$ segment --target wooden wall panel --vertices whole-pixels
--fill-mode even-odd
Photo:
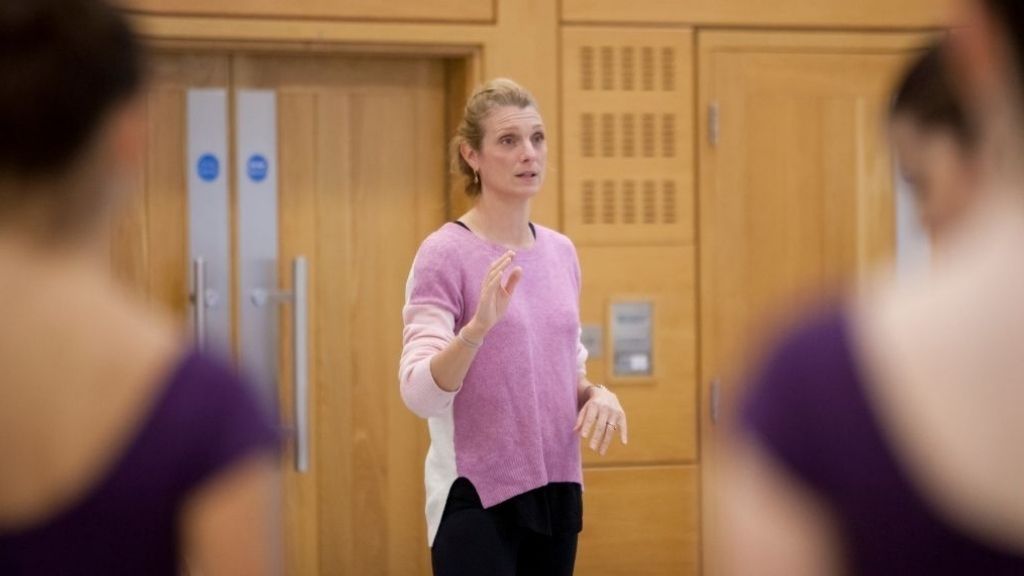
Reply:
[[[121,204],[111,216],[113,221],[110,226],[108,235],[110,266],[111,272],[120,282],[136,295],[148,300],[148,230],[146,184],[146,175],[144,170],[140,170],[137,180],[131,190],[126,192]],[[149,123],[148,104],[147,100],[147,121]]]
[[[283,286],[291,286],[293,282],[291,264],[295,257],[316,258],[316,218],[320,208],[316,194],[318,164],[316,94],[291,91],[278,95],[279,157],[279,214],[280,256],[278,263],[278,275]],[[288,574],[313,574],[322,573],[318,548],[319,512],[322,507],[334,503],[320,498],[318,473],[299,474],[294,470],[295,442],[289,438],[282,453],[283,484],[285,492],[284,529],[285,561]],[[295,430],[294,411],[294,375],[290,369],[281,370],[279,385],[279,414],[283,428]],[[293,342],[294,334],[293,315],[282,310],[280,330],[280,366],[294,367]],[[308,382],[310,398],[321,398],[320,372],[336,368],[328,360],[310,362]],[[309,319],[321,318],[321,300],[314,291],[307,303]],[[319,430],[322,425],[319,410],[308,410],[310,430]],[[309,270],[308,285],[315,288],[320,281],[320,266],[313,266]],[[320,330],[307,330],[308,346],[316,351],[320,336]],[[310,454],[316,454],[321,440],[318,434],[309,434]],[[243,83],[247,79],[239,71],[242,65],[236,64],[234,72]],[[332,300],[323,300],[323,305],[328,305]]]
[[[590,23],[671,23],[693,25],[779,26],[847,28],[891,28],[934,27],[946,22],[950,0],[774,0],[630,0],[562,0],[562,19],[567,22]]]
[[[622,247],[579,247],[584,284],[581,306],[581,319],[584,324],[600,324],[604,329],[603,357],[588,360],[588,376],[591,381],[605,383],[619,396],[629,419],[629,445],[624,447],[616,443],[603,458],[585,450],[584,464],[694,462],[697,458],[696,379],[697,375],[696,266],[695,249],[691,246],[638,248]],[[654,308],[653,376],[646,378],[615,378],[609,362],[612,353],[609,329],[609,308],[612,302],[632,299],[651,300]]]
[[[698,470],[690,466],[594,469],[585,471],[585,498],[584,529],[581,535],[576,566],[576,574],[607,576],[692,576],[700,573],[698,485]]]
[[[158,54],[150,58],[150,84],[146,98],[148,124],[145,158],[144,188],[137,191],[115,225],[112,261],[117,275],[147,293],[150,301],[169,310],[184,323],[189,310],[187,221],[186,114],[186,97],[188,88],[226,87],[228,83],[228,58],[219,56]]]
[[[693,34],[686,30],[655,30],[600,28],[568,28],[563,31],[563,123],[565,127],[564,204],[565,229],[578,243],[586,245],[626,245],[689,244],[694,241]]]
[[[489,22],[494,20],[496,0],[293,0],[286,2],[275,0],[235,0],[216,2],[205,0],[121,0],[121,4],[130,10],[157,14],[235,16],[270,18],[337,19],[385,21],[438,21],[461,22]]]

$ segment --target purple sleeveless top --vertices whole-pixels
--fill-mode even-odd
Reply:
[[[836,518],[845,541],[845,554],[850,573],[861,575],[1024,575],[1024,556],[999,549],[978,540],[944,521],[911,483],[893,453],[867,397],[863,377],[853,356],[847,322],[842,312],[834,310],[810,320],[786,337],[760,372],[741,410],[741,424],[785,469],[826,502]]]
[[[179,522],[186,499],[205,481],[243,457],[258,451],[276,451],[278,434],[246,386],[230,368],[193,352],[182,360],[167,380],[135,438],[103,477],[81,499],[43,521],[15,532],[0,532],[0,575],[34,574],[179,575],[181,549]]]

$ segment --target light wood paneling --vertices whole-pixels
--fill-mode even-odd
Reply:
[[[207,56],[158,53],[149,59],[150,82],[146,94],[147,133],[144,171],[136,189],[132,191],[123,208],[115,217],[111,239],[111,264],[115,275],[156,304],[168,308],[184,322],[188,312],[188,271],[186,153],[186,95],[189,88],[228,87],[229,63],[227,56]]]
[[[585,472],[585,507],[584,530],[580,538],[576,574],[606,576],[692,576],[700,573],[698,493],[698,469],[690,466],[593,469]]]
[[[549,165],[553,169],[560,165],[559,58],[558,3],[550,0],[502,0],[495,4],[496,18],[492,24],[459,24],[418,22],[400,23],[302,19],[243,18],[136,14],[133,19],[143,37],[155,46],[232,47],[265,51],[322,52],[349,52],[412,55],[418,57],[455,55],[469,58],[474,83],[492,77],[510,77],[530,89],[536,98],[548,129]],[[544,189],[533,202],[532,217],[536,222],[561,230],[559,175],[551,170]]]
[[[310,258],[312,297],[312,385],[313,464],[309,475],[288,474],[290,574],[414,575],[430,573],[424,518],[423,463],[427,447],[426,424],[407,411],[398,394],[395,370],[400,351],[405,279],[420,240],[443,221],[445,206],[445,73],[442,61],[312,57],[239,57],[234,71],[238,87],[274,88],[280,100],[282,260],[304,253]],[[288,403],[292,391],[285,371],[281,398]],[[291,366],[285,341],[283,366]]]
[[[648,30],[601,28],[571,28],[563,30],[563,120],[565,128],[564,205],[565,230],[581,245],[692,244],[695,230],[693,112],[693,33],[686,30]]]
[[[947,21],[950,0],[901,0],[897,2],[886,0],[775,0],[768,2],[761,0],[635,0],[627,2],[620,0],[562,0],[562,17],[564,21],[586,23],[671,23],[697,25],[805,26],[862,28],[890,28],[935,27]]]
[[[383,21],[431,21],[476,22],[493,21],[495,14],[495,0],[293,0],[286,2],[271,0],[236,0],[217,2],[201,0],[121,0],[121,4],[130,10],[152,13],[186,15],[223,15],[270,18],[339,19]]]
[[[603,357],[587,361],[588,376],[591,381],[605,383],[619,396],[629,419],[629,446],[614,445],[603,458],[585,450],[584,464],[692,462],[697,459],[696,366],[697,359],[696,284],[695,248],[691,247],[580,247],[579,252],[584,281],[581,305],[581,319],[584,324],[598,324],[604,327]],[[613,300],[652,300],[654,309],[653,377],[640,379],[615,379],[611,366],[610,304]]]
[[[463,118],[465,106],[469,96],[475,88],[473,71],[470,67],[470,62],[465,59],[453,59],[446,63],[447,86],[448,100],[446,104],[445,133],[449,140],[454,136]],[[465,181],[462,176],[452,173],[449,168],[448,174],[449,184],[448,207],[447,214],[452,218],[458,218],[472,207],[474,201],[465,192]],[[446,160],[450,163],[451,159],[449,155]]]
[[[316,242],[318,162],[316,96],[310,93],[294,92],[278,95],[279,181],[279,223],[280,255],[278,277],[284,279],[286,286],[293,286],[291,263],[295,257],[305,256],[313,261],[317,252]],[[291,441],[282,455],[285,494],[284,537],[286,559],[289,574],[320,574],[319,533],[319,512],[326,504],[320,500],[319,481],[320,475],[316,473],[298,474],[294,472],[295,443]],[[280,374],[279,392],[280,416],[284,428],[294,431],[294,382],[292,370],[285,369]],[[319,350],[321,333],[317,320],[326,304],[314,289],[308,297],[308,317],[312,319],[306,340],[311,350]],[[282,367],[295,366],[291,338],[294,333],[293,316],[285,309],[281,315],[280,334],[285,335],[281,340],[280,355]],[[316,361],[315,355],[309,362],[309,397],[314,405],[318,404],[321,393],[321,371],[334,368],[330,363]],[[308,268],[308,287],[316,287],[320,281],[320,266],[313,265]],[[309,410],[309,427],[314,431],[322,427],[320,410]],[[320,435],[313,433],[309,437],[311,454],[317,454],[320,447]],[[336,505],[332,500],[326,505]]]
[[[139,173],[138,179],[112,215],[112,221],[107,238],[109,243],[108,251],[110,268],[113,276],[134,293],[144,298],[148,298],[148,232],[146,174],[143,168]],[[147,96],[145,104],[147,124],[149,121],[148,113],[150,104]],[[151,147],[147,141],[147,150]]]
[[[722,383],[723,419],[719,426],[725,426],[739,391],[738,381],[759,355],[758,349],[786,321],[862,278],[892,254],[894,239],[893,176],[885,129],[886,112],[893,84],[925,37],[899,34],[709,33],[700,35],[700,99],[702,111],[718,106],[719,125],[717,145],[709,141],[708,121],[702,124],[700,153],[701,373],[705,386],[718,377]],[[705,518],[713,520],[717,430],[705,415],[702,420]],[[716,551],[710,547],[704,557],[713,563]],[[706,522],[704,534],[713,533],[715,526]],[[702,387],[702,406],[707,405],[706,387]]]

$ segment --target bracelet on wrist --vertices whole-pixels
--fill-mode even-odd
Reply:
[[[481,347],[483,342],[476,342],[468,338],[460,331],[457,335],[457,337],[462,343],[468,347],[473,349],[477,349]]]

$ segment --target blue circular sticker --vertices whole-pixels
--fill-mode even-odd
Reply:
[[[269,165],[267,159],[263,156],[259,154],[255,154],[249,157],[247,164],[247,172],[250,179],[254,182],[262,182],[267,176]]]
[[[197,171],[200,178],[206,182],[212,182],[218,178],[220,169],[219,161],[215,155],[209,153],[201,155],[197,163]]]

